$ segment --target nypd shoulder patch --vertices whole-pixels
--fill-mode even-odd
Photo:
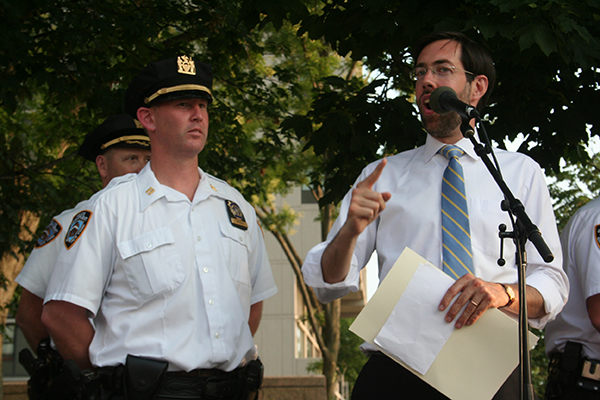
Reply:
[[[52,220],[45,229],[41,236],[38,239],[34,247],[36,248],[40,248],[51,242],[58,236],[62,229],[62,227],[56,219],[52,219]]]
[[[244,230],[248,230],[248,225],[246,221],[243,213],[240,207],[234,202],[230,200],[225,201],[227,209],[231,224],[235,227]]]
[[[600,247],[600,225],[596,225],[594,228],[594,236],[596,244]]]
[[[73,219],[65,236],[65,245],[67,249],[70,249],[81,235],[85,229],[93,212],[85,210],[75,215]]]

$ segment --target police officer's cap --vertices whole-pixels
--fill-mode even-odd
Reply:
[[[127,114],[120,114],[109,117],[93,131],[87,134],[83,142],[78,151],[79,155],[88,160],[95,161],[96,157],[110,148],[117,147],[132,147],[146,149],[150,150],[150,140],[141,123]]]
[[[141,107],[146,107],[169,100],[183,98],[202,98],[212,102],[212,84],[213,80],[211,66],[201,62],[197,62],[186,56],[177,57],[148,64],[130,83],[125,96],[125,112],[137,118],[137,110]]]

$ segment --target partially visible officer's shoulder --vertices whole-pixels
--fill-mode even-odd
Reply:
[[[133,184],[136,180],[138,174],[132,173],[113,178],[108,184],[108,185],[94,194],[89,200],[90,204],[93,204],[105,198],[117,195],[120,191],[125,190]]]

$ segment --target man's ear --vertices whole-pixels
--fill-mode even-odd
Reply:
[[[98,155],[95,160],[98,172],[100,176],[103,181],[107,178],[108,174],[107,167],[108,169],[106,157],[103,155]]]
[[[484,75],[477,75],[471,83],[471,100],[470,104],[478,105],[480,99],[484,96],[487,91],[489,82],[488,83],[488,78]]]
[[[137,116],[138,120],[143,126],[147,131],[154,131],[155,129],[154,116],[151,109],[149,108],[144,107],[140,107],[137,112]]]

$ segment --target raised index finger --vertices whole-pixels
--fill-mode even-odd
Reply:
[[[365,188],[372,189],[373,186],[377,181],[381,175],[383,170],[387,163],[387,159],[385,157],[377,166],[373,172],[362,181],[357,184],[357,188]]]

